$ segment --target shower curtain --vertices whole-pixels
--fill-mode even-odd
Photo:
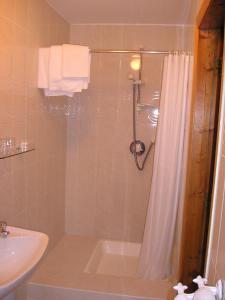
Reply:
[[[147,279],[162,279],[168,277],[171,271],[171,260],[177,214],[179,202],[182,202],[185,182],[185,173],[187,160],[188,134],[187,125],[190,112],[190,103],[191,85],[193,58],[190,54],[181,54],[177,53],[166,56],[164,62],[162,89],[160,104],[160,114],[157,132],[153,168],[153,175],[144,235],[138,269],[138,275]]]

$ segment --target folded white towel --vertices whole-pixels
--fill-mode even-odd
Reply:
[[[40,48],[39,51],[39,62],[38,79],[38,88],[42,88],[44,89],[48,88],[49,82],[48,83],[49,77],[49,61],[50,49],[48,48]]]
[[[62,46],[53,46],[50,48],[49,65],[49,90],[52,91],[65,91],[70,94],[76,92],[80,92],[88,86],[89,78],[69,78],[65,78],[62,73],[63,63],[63,50]],[[73,60],[77,61],[77,57],[74,57]]]
[[[38,87],[44,89],[44,94],[47,96],[66,96],[73,97],[74,92],[80,92],[84,89],[87,89],[90,81],[90,56],[88,47],[67,45],[64,45],[65,51],[63,51],[63,46],[57,46],[52,46],[49,48],[40,48],[39,53],[39,66],[38,83]],[[65,72],[66,76],[63,75],[63,69]],[[74,46],[77,49],[74,53]]]
[[[60,91],[56,90],[55,91],[51,91],[48,89],[44,89],[44,92],[45,96],[64,96],[73,97],[74,93],[64,91]]]
[[[65,78],[75,78],[79,79],[84,78],[89,78],[90,76],[90,60],[91,62],[90,52],[89,48],[85,46],[75,45],[64,44],[62,47],[62,76]]]
[[[52,91],[57,90],[61,90],[60,85],[63,78],[62,77],[62,46],[52,46],[50,47],[49,66],[49,90]]]
[[[89,83],[87,79],[77,79],[79,80],[73,79],[63,79],[60,84],[60,89],[75,93],[76,92],[80,92],[84,89],[87,89],[88,87],[88,83]]]

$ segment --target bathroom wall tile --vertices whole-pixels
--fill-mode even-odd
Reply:
[[[68,42],[69,30],[69,25],[49,7],[45,0],[0,0],[0,53],[1,57],[0,68],[0,138],[11,136],[16,138],[17,143],[27,140],[35,144],[35,151],[11,158],[0,160],[0,207],[0,219],[5,219],[11,225],[24,227],[45,232],[49,235],[52,245],[64,234],[65,212],[65,168],[66,146],[66,120],[63,112],[56,117],[46,109],[47,105],[56,105],[60,103],[66,103],[66,98],[56,99],[48,99],[44,97],[43,92],[37,89],[38,55],[38,47],[54,44]],[[55,33],[51,31],[51,26],[54,26]]]
[[[14,20],[15,14],[15,0],[1,0],[0,3],[0,16],[10,19],[10,20]]]
[[[108,49],[122,49],[123,47],[124,30],[123,26],[117,26],[110,25],[106,26],[101,26],[102,30],[102,43],[103,49],[107,48]]]
[[[97,236],[103,238],[141,242],[145,223],[152,172],[153,155],[148,161],[144,172],[139,172],[136,168],[133,158],[129,151],[129,147],[132,140],[132,86],[128,78],[130,74],[139,75],[130,68],[131,54],[99,54],[92,54],[91,71],[91,81],[89,89],[70,100],[71,105],[77,113],[68,120],[68,125],[66,189],[66,231],[73,234]],[[190,50],[191,45],[184,45],[185,31],[183,27],[147,26],[131,25],[127,26],[99,25],[74,25],[71,29],[71,43],[87,45],[92,48],[115,49],[136,49],[142,46],[149,49],[157,49],[168,50],[181,49]],[[152,58],[144,55],[143,71],[144,86],[142,90],[142,102],[156,104],[152,99],[153,91],[161,89],[163,60],[161,56]],[[138,138],[142,139],[147,146],[155,136],[156,132],[154,127],[150,124],[149,114],[141,111],[138,115]]]
[[[48,13],[48,8],[46,5],[44,0],[38,0],[34,1],[32,0],[28,0],[28,27],[31,32],[34,30],[35,31],[41,29],[39,26],[40,26],[40,22],[43,26],[46,26],[47,25],[49,21],[47,13]]]
[[[13,84],[17,85],[19,84],[23,84],[25,83],[26,71],[26,63],[28,48],[28,34],[24,30],[19,28],[15,26],[14,33],[15,38],[14,42],[13,57],[13,74],[12,78],[13,80]]]
[[[92,48],[103,48],[102,30],[102,26],[98,25],[88,25],[86,26],[80,25],[76,26],[73,26],[71,29],[71,41],[78,44],[90,46],[88,47]]]
[[[1,63],[1,69],[0,71],[1,81],[5,79],[11,79],[12,73],[13,56],[14,42],[14,30],[13,26],[10,22],[10,21],[3,18],[0,18],[0,53],[2,58]],[[4,80],[1,86],[2,88],[3,86]]]
[[[14,0],[15,2],[15,18],[14,20],[17,25],[25,29],[29,28],[28,27],[28,1],[30,0]]]
[[[12,178],[11,174],[5,174],[5,175],[0,177],[0,181],[1,197],[1,204],[0,219],[3,220],[8,220],[13,219],[12,213],[13,209],[13,205],[12,188]]]

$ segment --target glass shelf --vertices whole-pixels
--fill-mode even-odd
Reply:
[[[25,150],[22,149],[18,147],[18,148],[13,149],[6,152],[1,152],[0,150],[0,159],[2,159],[18,155],[22,154],[35,150],[35,147],[33,145],[29,145],[27,149]]]

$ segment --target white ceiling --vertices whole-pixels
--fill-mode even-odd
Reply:
[[[47,0],[52,7],[71,24],[183,24],[190,25],[194,24],[194,20],[197,7],[200,0]]]

